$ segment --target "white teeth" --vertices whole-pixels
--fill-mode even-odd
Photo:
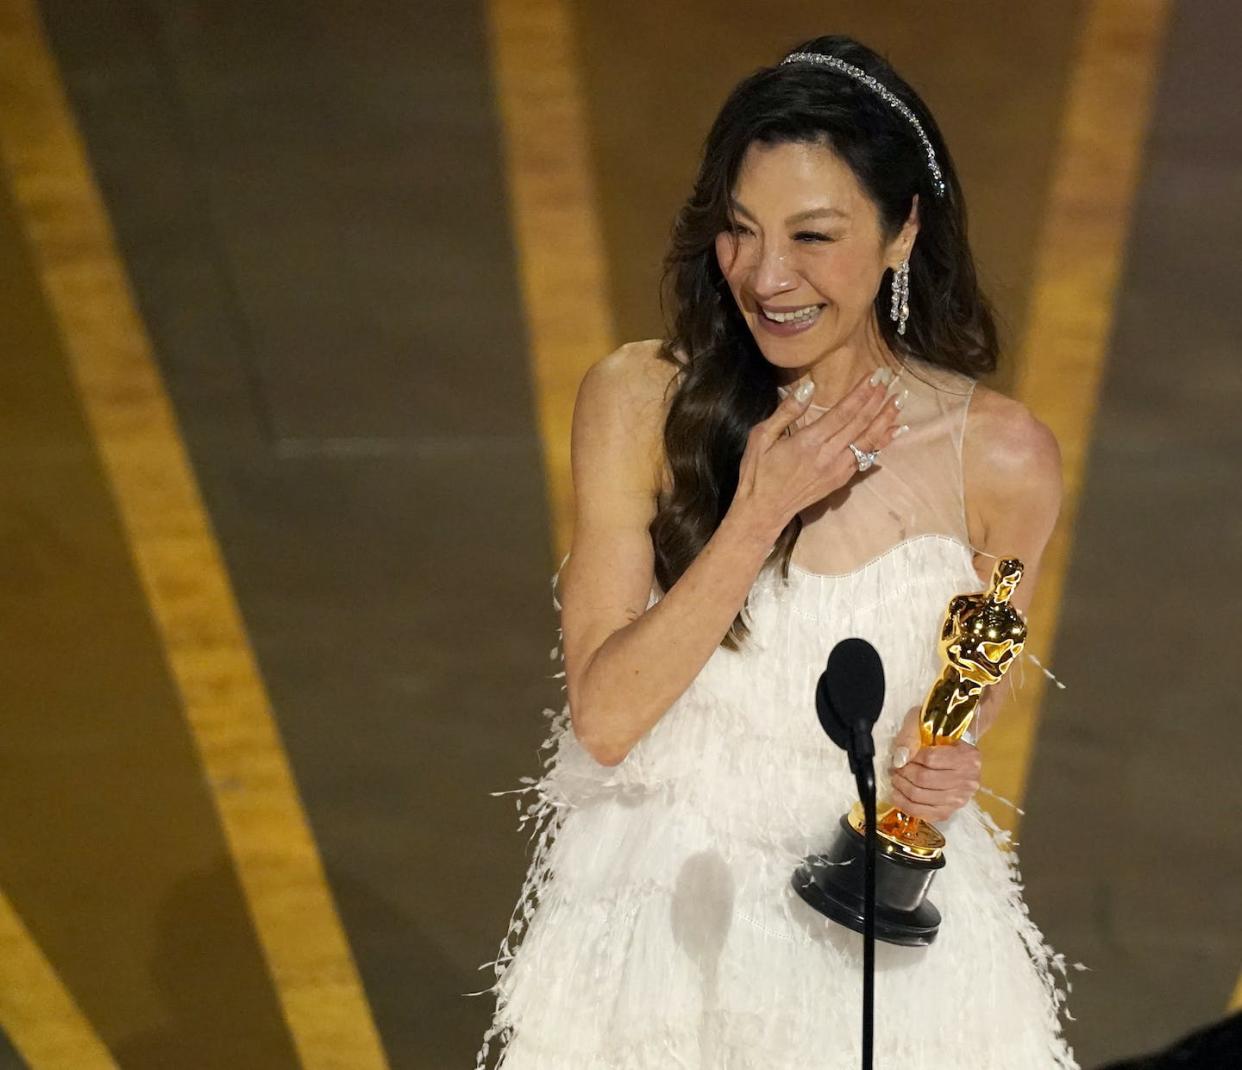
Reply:
[[[810,319],[820,311],[820,306],[812,305],[795,311],[785,312],[771,312],[761,306],[761,310],[764,316],[772,321],[780,323]]]

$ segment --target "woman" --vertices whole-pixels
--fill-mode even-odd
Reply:
[[[679,215],[667,264],[675,313],[669,340],[630,343],[591,368],[579,388],[572,437],[577,527],[559,580],[568,707],[554,723],[553,756],[526,812],[536,831],[536,856],[497,965],[497,1014],[478,1058],[514,1070],[697,1067],[725,1070],[857,1066],[861,938],[814,913],[790,888],[791,871],[804,855],[825,847],[856,792],[845,762],[816,724],[813,686],[834,643],[851,634],[870,639],[884,659],[888,695],[875,734],[885,764],[880,793],[908,812],[937,822],[949,838],[948,862],[933,890],[943,921],[937,942],[921,950],[880,944],[877,959],[876,1063],[888,1067],[1075,1067],[1059,1031],[1057,963],[1026,914],[1012,862],[972,797],[979,785],[980,753],[968,742],[920,751],[914,717],[940,668],[936,639],[950,597],[985,588],[997,556],[1021,558],[1027,573],[1012,603],[1025,614],[1060,501],[1059,452],[1050,431],[1018,403],[975,383],[998,362],[995,329],[968,250],[961,186],[936,124],[920,98],[878,55],[847,37],[821,37],[738,84],[711,128],[693,194]],[[982,730],[995,718],[1000,687],[981,706]]]

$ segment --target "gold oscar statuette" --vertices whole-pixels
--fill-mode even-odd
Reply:
[[[944,668],[924,699],[919,718],[921,746],[928,747],[956,743],[967,732],[976,714],[984,689],[1000,681],[1022,650],[1027,636],[1027,623],[1010,601],[1024,573],[1022,561],[1007,557],[996,564],[989,589],[981,593],[956,595],[948,604],[938,641]],[[925,898],[936,871],[944,866],[945,837],[936,827],[889,804],[878,805],[876,823],[876,937],[888,942],[910,946],[930,945],[937,934],[941,918],[938,910]],[[835,839],[826,852],[806,858],[794,874],[793,885],[804,901],[827,917],[861,933],[863,926],[861,876],[866,831],[862,803],[857,804],[842,818]]]
[[[920,741],[923,748],[958,742],[973,722],[984,688],[999,682],[1024,646],[1028,625],[1009,602],[1023,574],[1023,564],[1014,558],[1000,559],[994,570],[990,589],[981,594],[956,596],[950,601],[941,631],[940,648],[944,669],[925,697],[920,716]],[[883,850],[917,858],[936,858],[944,851],[945,836],[930,823],[890,806],[879,808],[876,830]],[[864,830],[861,804],[851,810],[849,821],[860,834]]]

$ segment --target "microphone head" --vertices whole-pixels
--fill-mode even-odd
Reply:
[[[823,732],[840,748],[848,750],[850,745],[850,730],[832,702],[827,684],[829,675],[826,671],[820,674],[815,694],[817,715]]]
[[[817,687],[817,711],[825,731],[840,745],[839,734],[848,740],[851,730],[870,732],[882,709],[885,691],[885,678],[881,659],[874,647],[863,638],[852,637],[841,641],[831,651],[826,668]],[[833,724],[835,731],[830,731],[826,719]]]

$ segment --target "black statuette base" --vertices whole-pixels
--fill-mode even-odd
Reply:
[[[876,864],[876,902],[875,933],[878,940],[905,946],[927,946],[935,940],[941,920],[940,912],[925,898],[936,871],[945,866],[944,858],[913,860],[877,851]],[[863,891],[865,856],[865,839],[843,816],[836,836],[826,852],[806,857],[793,874],[792,885],[801,898],[817,912],[858,933],[863,931]]]

